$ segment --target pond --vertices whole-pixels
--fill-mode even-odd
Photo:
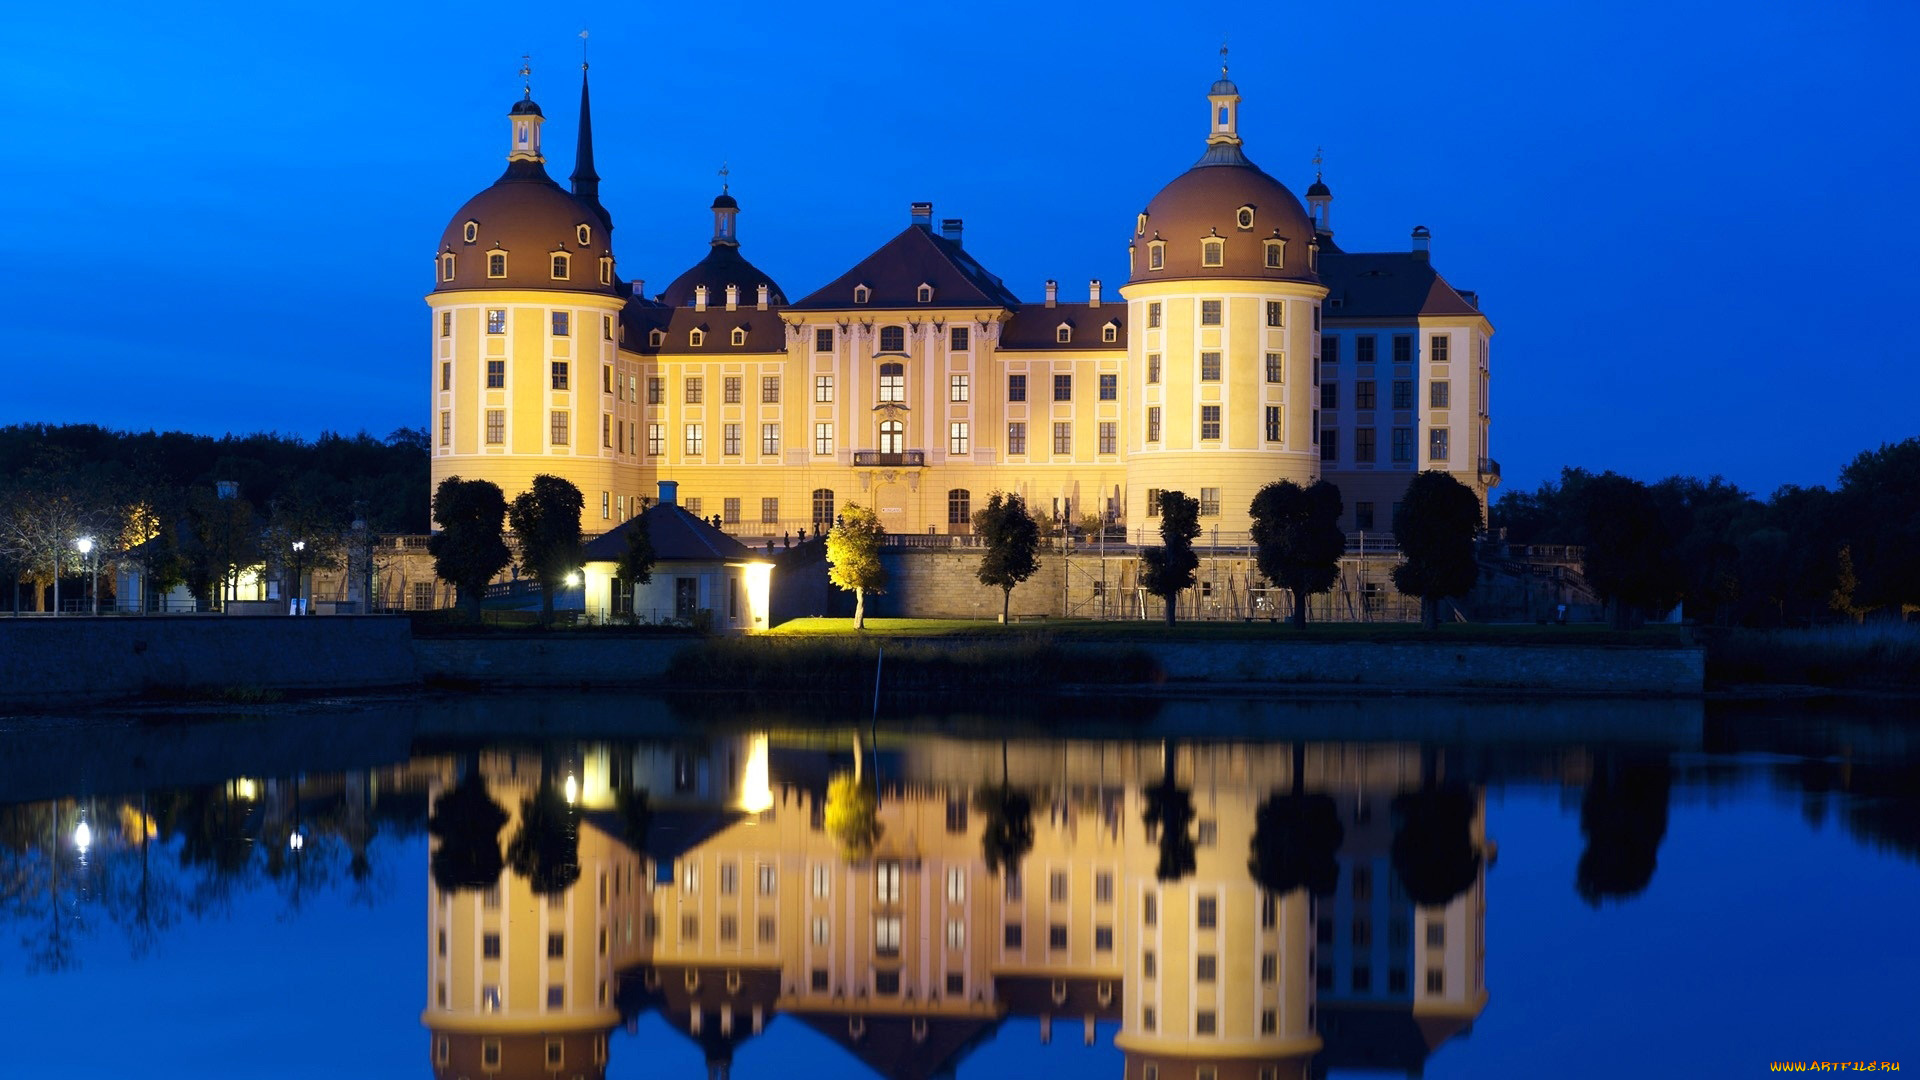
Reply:
[[[1920,962],[1920,745],[1903,704],[1735,706],[1686,701],[1355,699],[884,700],[875,725],[863,706],[602,694],[485,695],[312,701],[238,713],[141,710],[0,720],[0,1013],[9,1019],[4,1075],[367,1077],[1067,1077],[1186,1080],[1362,1075],[1489,1076],[1750,1075],[1788,1061],[1920,1063],[1914,975]]]

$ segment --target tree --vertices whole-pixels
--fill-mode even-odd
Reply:
[[[205,599],[223,606],[242,570],[258,565],[262,560],[261,529],[253,504],[238,495],[222,498],[213,489],[201,488],[192,494],[188,512],[190,547],[188,553],[188,586]]]
[[[1144,791],[1143,822],[1150,831],[1158,830],[1156,876],[1160,882],[1175,882],[1193,873],[1197,865],[1196,846],[1191,830],[1195,815],[1191,792],[1178,786],[1176,774],[1177,745],[1170,741],[1163,743],[1163,773],[1160,782]]]
[[[1396,827],[1391,849],[1391,862],[1409,898],[1419,906],[1444,906],[1470,888],[1478,878],[1482,857],[1472,838],[1472,822],[1476,812],[1474,795],[1462,784],[1439,785],[1428,779],[1419,791],[1398,795],[1391,804]]]
[[[992,492],[985,507],[973,514],[973,524],[976,534],[984,539],[985,549],[976,575],[983,585],[1002,588],[1003,594],[1002,624],[1008,622],[1011,590],[1038,571],[1039,530],[1020,495]]]
[[[835,587],[854,592],[856,597],[854,624],[856,629],[864,629],[864,603],[867,592],[882,593],[888,578],[879,557],[880,544],[885,534],[875,511],[849,503],[841,512],[840,519],[828,534],[826,556],[829,568],[829,580]]]
[[[1164,598],[1166,624],[1175,625],[1177,601],[1180,594],[1195,583],[1195,574],[1199,561],[1191,545],[1201,532],[1198,520],[1199,502],[1179,491],[1163,491],[1160,496],[1162,545],[1147,548],[1142,553],[1142,585],[1150,594]]]
[[[825,829],[834,840],[843,858],[851,862],[858,862],[870,857],[884,829],[877,818],[878,798],[876,785],[861,775],[856,750],[856,769],[853,773],[841,772],[830,777],[824,821]]]
[[[1249,874],[1262,889],[1278,897],[1303,887],[1317,896],[1329,896],[1336,890],[1339,877],[1337,853],[1345,834],[1332,798],[1324,794],[1308,795],[1304,789],[1305,744],[1295,741],[1293,749],[1293,779],[1290,794],[1274,792],[1256,811],[1255,831],[1250,842]]]
[[[1850,546],[1842,546],[1837,557],[1837,567],[1834,578],[1834,587],[1829,599],[1829,606],[1833,611],[1845,615],[1855,623],[1861,622],[1868,609],[1859,605],[1856,599],[1860,586],[1854,567]]]
[[[1307,624],[1307,599],[1311,594],[1328,591],[1339,577],[1339,561],[1345,550],[1345,535],[1338,522],[1344,509],[1338,487],[1322,479],[1305,488],[1284,479],[1266,485],[1257,492],[1249,507],[1259,569],[1268,581],[1287,589],[1293,596],[1293,624],[1300,627]]]
[[[563,793],[553,782],[551,772],[543,768],[540,784],[532,795],[522,800],[520,824],[507,848],[507,864],[518,874],[527,879],[534,894],[548,896],[562,894],[578,880],[581,874],[578,855],[579,811],[567,802]]]
[[[438,887],[445,892],[490,888],[498,882],[504,866],[498,835],[508,822],[508,813],[490,797],[475,754],[470,755],[465,773],[457,784],[437,798],[426,828],[439,842],[430,856],[430,871]]]
[[[645,517],[641,516],[628,522],[625,546],[617,565],[616,573],[629,586],[650,583],[656,556]]]
[[[1595,773],[1582,798],[1580,820],[1587,843],[1576,869],[1576,891],[1590,906],[1599,907],[1603,901],[1626,899],[1645,891],[1656,871],[1658,849],[1667,829],[1672,769],[1659,759],[1620,761],[1609,754],[1596,763]]]
[[[1890,607],[1898,611],[1920,607],[1920,561],[1913,554],[1920,546],[1920,436],[1861,453],[1841,471],[1838,495],[1851,558],[1859,578],[1859,604],[1865,608]]]
[[[1002,742],[1003,775],[1000,784],[983,786],[975,792],[974,805],[985,817],[981,841],[983,860],[990,874],[999,874],[1004,870],[1009,877],[1018,877],[1021,864],[1035,843],[1031,798],[1024,792],[1013,788],[1009,780],[1006,742]]]
[[[503,524],[507,515],[507,504],[500,488],[487,480],[467,481],[452,475],[441,482],[434,496],[432,514],[441,530],[430,537],[427,548],[433,557],[436,575],[456,586],[459,602],[468,610],[469,618],[478,622],[482,597],[489,582],[512,562],[512,553],[503,540]]]
[[[1632,624],[1634,614],[1641,609],[1666,609],[1678,600],[1681,589],[1672,555],[1673,537],[1649,489],[1638,481],[1609,472],[1591,480],[1584,493],[1585,548],[1581,572],[1598,595],[1612,606],[1614,627],[1624,629]]]
[[[520,570],[539,584],[542,598],[541,617],[543,625],[552,622],[554,591],[581,567],[583,544],[581,521],[584,499],[578,488],[565,479],[549,474],[535,474],[527,490],[515,496],[508,508],[508,521],[520,547]]]
[[[1430,630],[1438,627],[1440,600],[1465,595],[1479,578],[1473,543],[1483,524],[1478,496],[1471,489],[1443,471],[1427,471],[1417,474],[1408,485],[1393,530],[1404,560],[1392,572],[1393,581],[1400,592],[1421,598],[1422,625]]]

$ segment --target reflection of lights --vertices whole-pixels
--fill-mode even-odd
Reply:
[[[565,801],[570,805],[577,803],[579,794],[579,784],[577,778],[570,773],[566,778],[564,787]]]
[[[77,823],[73,833],[73,841],[76,848],[83,854],[90,849],[92,841],[92,831],[88,823],[83,819]]]
[[[768,611],[772,565],[766,562],[748,562],[745,567],[745,579],[750,617],[750,627],[765,629]]]
[[[289,834],[288,845],[290,850],[297,851],[304,849],[305,838],[299,831],[294,831]]]
[[[235,797],[250,801],[257,798],[258,788],[254,780],[242,778],[233,781],[233,792]]]
[[[751,813],[759,813],[773,807],[774,799],[770,784],[768,761],[769,751],[768,738],[764,733],[752,736],[741,782],[741,809]]]

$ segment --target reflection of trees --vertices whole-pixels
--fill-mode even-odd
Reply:
[[[1598,907],[1605,900],[1626,900],[1646,890],[1655,872],[1658,849],[1666,831],[1672,775],[1665,760],[1622,761],[1608,754],[1596,762],[1595,771],[1581,802],[1581,830],[1588,840],[1576,870],[1576,891],[1587,904]]]
[[[1177,744],[1170,740],[1163,743],[1163,774],[1158,784],[1145,790],[1144,824],[1151,830],[1158,830],[1158,856],[1156,875],[1161,882],[1173,882],[1192,874],[1196,868],[1196,846],[1191,831],[1195,815],[1191,792],[1178,786],[1175,771]]]
[[[1397,796],[1391,804],[1396,826],[1390,854],[1393,867],[1410,899],[1418,906],[1443,906],[1467,891],[1477,881],[1482,857],[1472,837],[1472,824],[1476,809],[1474,796],[1464,784],[1438,782],[1433,751],[1422,750],[1422,789]]]
[[[527,879],[535,895],[557,895],[571,887],[581,876],[578,853],[578,811],[566,801],[563,793],[553,782],[551,769],[543,769],[541,782],[533,794],[522,801],[520,823],[507,848],[507,863],[515,873]]]
[[[624,787],[616,793],[616,808],[622,831],[622,840],[629,849],[638,854],[644,854],[647,850],[648,835],[653,817],[649,791]]]
[[[1024,791],[1014,789],[1010,784],[1006,744],[1002,741],[1002,780],[998,786],[983,786],[974,794],[974,805],[985,817],[981,842],[983,859],[989,873],[998,874],[1004,869],[1008,877],[1018,877],[1021,864],[1034,845],[1035,839],[1031,799]]]
[[[438,888],[446,892],[485,889],[497,884],[504,866],[498,836],[507,823],[508,813],[490,798],[476,755],[470,755],[461,781],[437,799],[427,825],[428,833],[439,841],[430,858],[430,872]]]
[[[829,781],[824,819],[825,829],[835,841],[843,858],[850,862],[858,862],[870,857],[885,829],[877,818],[878,804],[877,776],[867,776],[863,761],[865,753],[858,729],[854,733],[853,771],[835,773]]]
[[[1275,792],[1258,807],[1248,867],[1250,875],[1259,886],[1276,897],[1303,887],[1319,897],[1332,894],[1338,885],[1339,871],[1336,855],[1345,835],[1333,798],[1324,794],[1308,795],[1304,789],[1304,743],[1295,742],[1293,749],[1292,791],[1285,795]]]

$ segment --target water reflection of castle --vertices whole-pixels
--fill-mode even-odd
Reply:
[[[1173,882],[1157,880],[1163,840],[1142,819],[1167,762],[1160,743],[1048,742],[1006,747],[1006,779],[1032,797],[1033,843],[1016,874],[990,874],[981,851],[987,813],[972,794],[1003,777],[1001,744],[916,739],[884,767],[873,855],[849,862],[824,826],[825,754],[752,736],[684,748],[584,746],[564,757],[491,753],[468,760],[505,814],[498,835],[512,866],[492,889],[431,889],[427,1010],[436,1078],[602,1077],[612,1030],[650,1008],[703,1048],[711,1076],[726,1076],[736,1047],[782,1013],[821,1032],[885,1077],[945,1076],[1007,1016],[1037,1017],[1043,1040],[1069,1030],[1092,1042],[1097,1024],[1117,1025],[1127,1080],[1278,1080],[1352,1066],[1417,1072],[1430,1052],[1471,1025],[1484,1005],[1484,803],[1477,787],[1466,798],[1454,859],[1458,893],[1442,904],[1417,905],[1396,869],[1395,844],[1430,839],[1404,819],[1421,808],[1395,797],[1440,788],[1445,765],[1411,745],[1183,745],[1171,749],[1172,777],[1191,796],[1193,872]],[[1343,829],[1334,891],[1317,901],[1302,889],[1274,897],[1250,876],[1249,853],[1262,801],[1293,788],[1297,760],[1304,791],[1331,797]],[[577,867],[519,872],[536,853],[523,825],[564,797],[577,817]],[[622,792],[648,790],[651,816],[643,825]],[[457,762],[435,797],[455,790]],[[1421,851],[1400,851],[1401,867],[1419,863]]]

